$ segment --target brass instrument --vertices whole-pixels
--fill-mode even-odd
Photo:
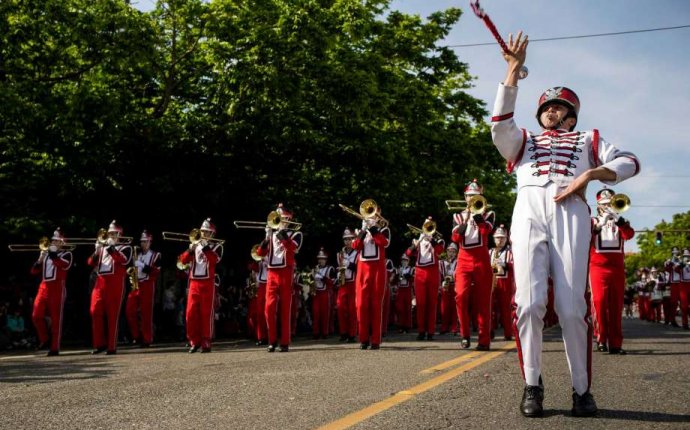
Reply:
[[[133,265],[127,268],[126,272],[128,276],[131,285],[131,289],[134,291],[139,289],[138,272],[137,268],[135,264],[137,259],[137,250],[136,252],[137,247],[132,247],[133,252],[132,257]]]
[[[51,240],[46,236],[40,238],[37,244],[9,244],[8,249],[12,252],[21,252],[48,251],[51,244]],[[68,251],[72,251],[76,248],[76,244],[71,243],[69,244],[63,244],[61,248]]]
[[[481,214],[485,212],[487,208],[492,207],[487,202],[486,198],[481,195],[473,195],[467,203],[463,200],[446,200],[445,202],[449,210],[457,211],[458,210],[468,210],[472,215]]]
[[[233,223],[237,229],[259,229],[263,230],[267,227],[277,231],[282,224],[287,224],[288,228],[296,231],[301,229],[302,225],[301,223],[284,219],[277,211],[272,211],[268,214],[266,222],[256,221],[235,220]]]
[[[251,258],[255,261],[259,262],[262,261],[263,257],[258,254],[258,249],[260,248],[260,244],[257,244],[253,246],[250,252]]]
[[[191,265],[183,263],[178,259],[176,263],[176,268],[181,271],[185,271],[189,269]]]
[[[499,258],[500,252],[497,248],[493,248],[491,254],[492,281],[492,292],[495,288],[497,283],[497,276],[503,276],[505,273],[503,266],[499,264],[500,262]]]
[[[386,227],[390,224],[387,219],[380,215],[380,208],[373,199],[365,199],[360,205],[358,212],[342,204],[338,204],[342,210],[351,215],[362,220],[367,220],[374,219],[380,228]]]
[[[96,242],[102,245],[107,245],[108,235],[108,231],[104,228],[100,228],[97,233],[95,238],[70,238],[70,244],[79,245],[90,245]],[[132,243],[133,237],[124,236],[120,236],[115,239],[117,245],[128,245]]]
[[[343,247],[341,251],[341,263],[338,268],[337,281],[339,286],[343,286],[346,282],[345,277],[348,261],[345,257],[346,255],[345,253],[346,247]]]
[[[418,235],[422,234],[433,237],[437,240],[441,240],[443,238],[440,232],[437,231],[437,225],[435,221],[427,219],[423,224],[422,229],[407,223],[408,228],[412,231],[413,234]]]
[[[252,271],[248,279],[247,290],[247,295],[250,300],[258,295],[258,283],[256,277],[256,273]]]
[[[201,230],[197,228],[193,228],[188,234],[183,233],[171,232],[164,231],[162,234],[164,240],[174,241],[195,243],[199,242],[202,238],[201,234]],[[214,243],[220,245],[224,244],[225,240],[214,238],[203,238],[211,243]]]
[[[450,275],[446,275],[444,278],[442,285],[443,286],[443,290],[447,292],[450,291],[451,286],[453,279],[454,278]]]
[[[620,193],[612,196],[609,205],[613,211],[619,214],[626,211],[630,208],[631,204],[630,198],[624,194]]]
[[[316,296],[316,287],[313,270],[311,271],[304,271],[300,273],[300,284],[303,289],[303,293],[307,294],[310,296]]]

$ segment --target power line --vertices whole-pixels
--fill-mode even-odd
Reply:
[[[571,39],[575,39],[599,37],[619,35],[639,33],[661,31],[690,28],[690,24],[686,25],[667,27],[662,27],[647,29],[614,32],[591,34],[568,36],[554,37],[533,39],[529,39],[529,43],[535,42],[550,41]],[[486,42],[484,43],[462,44],[450,45],[446,45],[446,47],[455,48],[481,46],[496,45],[496,42]]]

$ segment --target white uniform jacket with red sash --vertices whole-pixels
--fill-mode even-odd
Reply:
[[[336,276],[336,272],[333,266],[327,265],[321,267],[317,266],[314,272],[314,276],[315,286],[316,291],[325,291],[330,289],[333,287]]]
[[[526,186],[544,186],[550,182],[554,182],[560,187],[565,188],[584,172],[592,168],[602,166],[616,173],[616,179],[612,181],[601,181],[607,184],[614,185],[637,174],[640,168],[637,157],[629,152],[619,150],[605,141],[599,134],[598,130],[583,131],[549,130],[537,135],[517,127],[513,117],[518,88],[500,84],[494,108],[492,120],[492,135],[495,146],[507,162],[507,172],[516,172],[518,190]]]
[[[267,256],[268,269],[280,269],[288,267],[292,268],[295,264],[295,255],[302,246],[302,233],[298,231],[287,230],[283,230],[284,235],[280,235],[281,231],[274,231],[271,235],[270,240],[265,240],[256,252],[261,256]],[[280,239],[279,235],[285,238]]]
[[[355,281],[356,264],[358,253],[355,249],[350,249],[350,251],[343,250],[337,254],[337,259],[338,267],[345,267],[344,274],[344,279],[346,283]]]
[[[384,256],[382,250],[388,247],[391,239],[390,230],[386,227],[379,230],[376,234],[372,235],[370,231],[366,230],[366,234],[363,240],[356,238],[354,240],[352,246],[359,251],[359,260],[365,262],[380,261]]]
[[[67,272],[71,267],[73,260],[72,252],[67,251],[56,252],[54,258],[49,255],[46,257],[42,263],[37,262],[32,269],[31,273],[36,276],[40,274],[42,275],[42,281],[47,284],[50,283],[61,283],[65,281],[67,274]]]
[[[142,253],[137,256],[137,261],[143,263],[143,268],[137,267],[137,276],[139,281],[151,281],[155,282],[160,272],[160,266],[161,268],[160,260],[161,254],[155,251],[149,249],[146,253]]]

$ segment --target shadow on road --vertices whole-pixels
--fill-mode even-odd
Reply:
[[[96,379],[105,378],[115,372],[115,364],[103,361],[96,361],[92,358],[84,359],[65,361],[54,361],[42,360],[38,361],[6,362],[1,365],[0,380],[0,384],[5,383],[24,383],[33,382],[46,383],[59,381]]]

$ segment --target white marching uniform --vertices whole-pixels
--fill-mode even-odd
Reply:
[[[513,117],[518,88],[500,84],[493,111],[492,134],[494,144],[507,162],[509,172],[516,171],[518,192],[512,218],[511,235],[516,287],[515,300],[517,311],[515,322],[523,372],[527,385],[538,385],[541,372],[542,333],[547,302],[548,276],[552,277],[554,284],[555,310],[559,316],[573,387],[579,395],[588,391],[591,380],[591,336],[585,297],[591,228],[589,206],[580,196],[574,195],[557,204],[552,200],[580,175],[589,169],[602,166],[616,173],[616,180],[605,183],[613,185],[639,173],[639,162],[633,154],[619,150],[599,137],[598,131],[570,132],[563,130],[548,130],[537,136],[517,127]]]

